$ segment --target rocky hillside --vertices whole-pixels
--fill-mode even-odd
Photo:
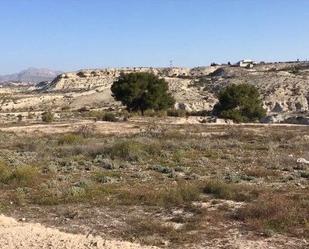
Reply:
[[[121,73],[138,72],[151,72],[164,78],[169,82],[170,90],[176,98],[177,106],[183,108],[190,110],[211,110],[213,106],[217,101],[216,95],[221,88],[232,83],[238,84],[243,83],[247,83],[255,85],[261,92],[265,106],[269,112],[300,112],[309,110],[309,62],[293,62],[291,63],[279,63],[259,64],[250,69],[227,65],[221,66],[191,68],[140,68],[106,69],[84,70],[77,72],[63,73],[56,77],[51,83],[43,88],[49,92],[75,92],[88,91],[105,92],[108,96],[111,84]]]

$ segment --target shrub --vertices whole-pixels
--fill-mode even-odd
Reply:
[[[70,106],[68,105],[64,106],[60,109],[63,111],[69,111],[70,110]]]
[[[298,236],[308,236],[309,232],[308,228],[309,212],[308,197],[306,200],[306,196],[286,196],[281,193],[268,193],[260,196],[257,200],[253,202],[248,204],[237,211],[235,218],[246,222],[251,226],[256,229],[261,230],[271,230],[279,232],[289,232],[294,233]]]
[[[82,139],[79,135],[73,134],[68,134],[63,136],[58,139],[58,143],[59,145],[70,144],[75,144],[80,143]]]
[[[42,115],[42,121],[47,123],[51,123],[54,119],[54,114],[50,111],[46,111],[48,112],[43,112]]]
[[[146,110],[144,113],[145,116],[152,117],[165,117],[167,116],[167,112],[164,110],[154,111],[156,110],[152,110],[148,109],[150,110]]]
[[[9,181],[11,173],[11,169],[8,167],[6,163],[0,161],[0,182],[3,183],[7,183]]]
[[[113,122],[117,122],[118,120],[118,119],[114,113],[110,112],[107,112],[103,114],[102,120],[104,121]]]
[[[114,82],[111,89],[113,96],[117,101],[121,101],[123,105],[127,106],[128,111],[141,111],[143,116],[145,110],[149,109],[158,110],[165,110],[173,106],[175,102],[174,98],[168,92],[168,83],[163,79],[161,79],[155,75],[150,73],[131,73],[129,74],[122,74],[117,81]]]
[[[96,110],[97,111],[90,111],[88,115],[91,117],[93,117],[97,120],[103,120],[103,115],[104,117],[105,112]]]
[[[145,149],[143,144],[133,141],[123,141],[125,142],[120,142],[115,144],[106,151],[106,152],[112,159],[119,158],[128,161],[136,161],[140,160],[141,156],[145,155],[146,154],[144,149]]]
[[[31,112],[28,112],[27,117],[27,119],[33,119],[35,116],[35,114]]]
[[[237,122],[250,122],[259,120],[265,116],[266,112],[263,108],[259,93],[255,86],[247,84],[243,84],[237,85],[233,84],[228,86],[219,93],[219,102],[215,105],[213,110],[213,114],[217,115],[222,118],[232,119]]]
[[[175,110],[177,109],[171,109],[169,110],[168,111],[168,116],[177,117],[186,117],[187,115],[187,114],[186,110],[180,109]]]
[[[97,111],[93,111],[89,112],[89,114],[90,116],[95,118],[95,120],[100,120],[105,121],[114,122],[118,121],[118,119],[114,113],[113,112]]]
[[[20,113],[17,117],[18,122],[21,122],[23,118],[23,117]]]
[[[218,181],[209,181],[204,185],[203,192],[207,194],[211,194],[215,197],[221,199],[225,199],[239,201],[249,201],[256,198],[259,194],[259,192],[251,186],[242,184],[243,185],[237,184],[230,184]]]
[[[39,173],[38,169],[35,167],[30,165],[26,165],[18,166],[17,168],[9,167],[6,163],[2,162],[0,162],[0,182],[6,184],[8,184],[13,183],[19,186],[26,186],[31,185],[38,179]]]
[[[18,185],[22,186],[26,186],[34,184],[34,182],[38,179],[39,173],[38,169],[36,167],[29,165],[24,165],[16,168],[12,173],[10,177],[11,181],[12,181]]]
[[[95,133],[95,128],[93,126],[87,125],[83,125],[78,129],[77,134],[79,134],[85,138],[89,137]]]
[[[125,189],[121,191],[118,197],[123,204],[141,204],[157,206],[167,206],[165,207],[177,206],[190,203],[190,202],[200,200],[200,196],[201,192],[199,184],[182,182],[177,182],[177,186],[162,186],[155,188],[150,185],[143,185],[139,184],[129,189]]]

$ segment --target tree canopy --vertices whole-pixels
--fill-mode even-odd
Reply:
[[[123,74],[113,83],[111,89],[112,93],[115,100],[120,101],[127,107],[128,111],[141,111],[143,115],[145,110],[149,109],[158,110],[164,110],[169,108],[173,106],[175,102],[174,98],[171,95],[168,91],[168,83],[163,79],[161,79],[155,75],[150,73],[140,72],[135,73]]]
[[[226,118],[231,119],[237,122],[253,122],[259,120],[265,116],[266,112],[263,107],[259,92],[255,86],[248,84],[240,84],[238,85],[232,84],[220,91],[219,96],[219,102],[215,106],[213,112],[216,115],[222,118]]]

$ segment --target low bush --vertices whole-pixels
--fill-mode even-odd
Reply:
[[[111,147],[107,149],[105,153],[113,159],[119,158],[128,161],[139,161],[145,154],[146,156],[144,145],[138,142],[127,140],[129,141],[125,141],[119,142],[115,144]]]
[[[141,185],[139,184],[129,189],[120,190],[119,199],[122,203],[127,205],[136,204],[141,204],[157,206],[163,206],[167,207],[172,206],[177,206],[190,203],[190,202],[199,200],[200,198],[201,190],[199,184],[190,183],[182,182],[178,182],[176,186],[163,186],[155,188],[149,185]]]
[[[144,116],[153,117],[166,117],[167,115],[167,111],[165,110],[157,110],[159,111],[151,110],[147,110],[144,112]]]
[[[64,135],[58,139],[58,143],[59,145],[70,144],[76,144],[81,142],[82,138],[81,136],[74,134],[67,134],[65,135]]]
[[[117,116],[113,113],[111,112],[107,112],[103,114],[102,120],[104,121],[113,122],[117,122],[118,120]]]
[[[48,111],[47,112],[43,112],[41,117],[43,122],[49,123],[53,122],[54,118],[54,114],[52,112]]]
[[[6,163],[5,163],[1,161],[0,162],[0,182],[3,183],[7,183],[9,181],[11,174],[11,170]]]
[[[253,228],[260,230],[271,230],[277,232],[289,232],[299,236],[303,236],[309,238],[309,228],[308,224],[309,218],[309,209],[308,196],[301,195],[297,196],[287,196],[281,193],[268,193],[259,196],[257,200],[245,206],[237,211],[235,218],[243,221]]]
[[[238,184],[226,183],[219,181],[209,181],[204,185],[203,190],[204,193],[213,195],[215,198],[232,200],[237,201],[250,201],[258,197],[259,193],[259,191],[249,185],[242,184]]]
[[[177,109],[172,109],[168,110],[167,114],[168,116],[177,117],[186,117],[187,115],[187,111],[185,110],[179,109],[175,110]]]
[[[118,120],[118,119],[115,113],[111,112],[99,111],[90,111],[89,114],[90,116],[95,118],[95,120],[97,120],[112,122],[117,122]]]
[[[85,138],[90,137],[95,133],[95,128],[93,126],[89,125],[83,125],[78,129],[77,134],[78,134]]]
[[[36,167],[29,165],[18,166],[15,170],[13,170],[10,178],[12,182],[16,183],[19,186],[27,186],[35,184],[39,177],[39,172],[37,168],[38,167]]]
[[[21,187],[25,186],[29,186],[35,184],[35,183],[39,178],[39,173],[38,168],[30,165],[24,165],[16,167],[9,167],[6,163],[2,162],[0,162],[0,182],[4,184],[14,184]]]

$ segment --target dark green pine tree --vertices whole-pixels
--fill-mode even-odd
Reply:
[[[113,84],[111,88],[112,94],[116,101],[120,101],[127,107],[128,111],[141,111],[143,116],[145,110],[149,109],[158,110],[165,110],[173,106],[175,102],[174,98],[171,95],[168,91],[168,83],[163,79],[161,79],[155,75],[150,73],[138,72],[139,73],[122,74]]]
[[[222,118],[226,118],[231,119],[237,122],[253,122],[259,120],[265,116],[266,112],[263,107],[259,92],[255,86],[248,84],[240,84],[238,85],[232,84],[223,89],[219,94],[219,102],[215,106],[213,110],[214,114]]]

